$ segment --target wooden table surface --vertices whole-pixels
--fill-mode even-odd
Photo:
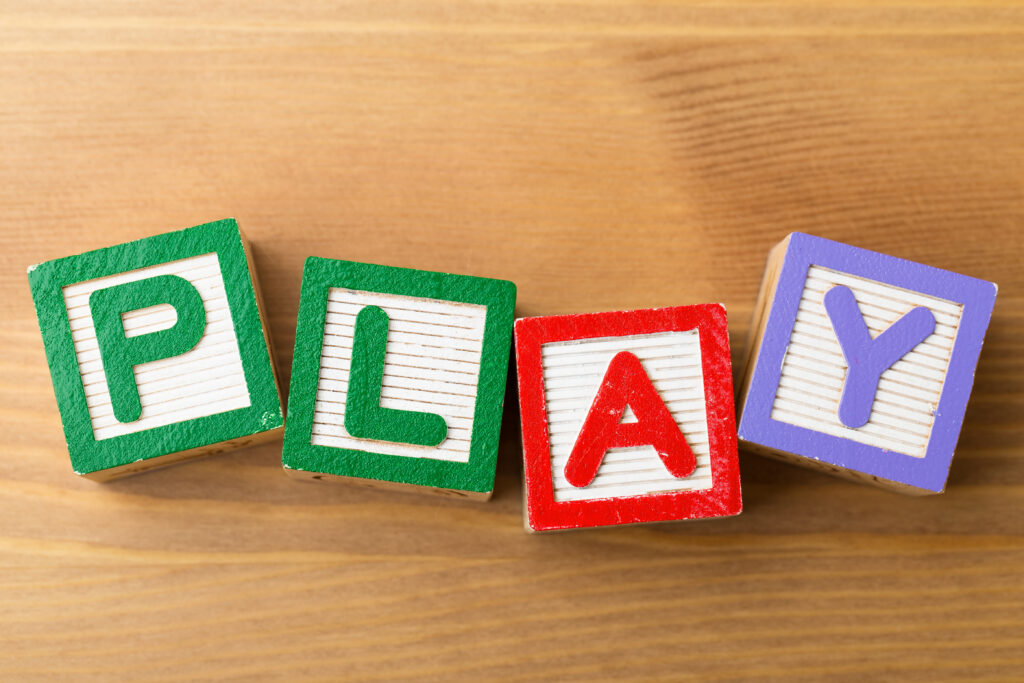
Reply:
[[[0,654],[0,679],[567,680],[615,679],[960,680],[1024,677],[1024,8],[1019,3],[751,2],[689,7],[668,2],[458,2],[234,3],[41,1],[0,3]],[[530,536],[522,531],[522,471],[515,392],[508,394],[495,497],[485,504],[293,481],[281,473],[279,444],[235,452],[102,486],[72,475],[25,275],[28,264],[234,215],[252,239],[283,380],[288,381],[302,260],[313,255],[511,279],[519,285],[519,316],[722,301],[728,306],[735,359],[742,351],[767,249],[790,231],[805,231],[998,282],[1000,292],[946,494],[912,499],[742,453],[744,514],[728,520]]]

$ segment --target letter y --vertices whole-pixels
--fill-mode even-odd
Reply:
[[[832,288],[824,295],[824,304],[848,367],[838,412],[840,421],[849,428],[860,428],[868,422],[881,375],[894,364],[933,333],[936,322],[933,314],[928,308],[919,306],[914,308],[873,339],[861,313],[854,294],[848,287],[840,285]]]

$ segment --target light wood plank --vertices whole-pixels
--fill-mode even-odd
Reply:
[[[5,680],[320,680],[592,680],[596,679],[891,680],[1015,679],[1024,668],[1024,456],[1024,230],[1024,11],[1018,2],[739,2],[733,3],[493,2],[205,3],[44,0],[0,5],[0,429],[0,676]],[[281,474],[279,444],[261,446],[101,486],[70,472],[24,271],[28,264],[234,215],[251,238],[283,384],[289,376],[302,262],[310,255],[511,279],[519,286],[519,316],[723,301],[729,309],[735,359],[740,357],[769,247],[796,229],[998,282],[1000,291],[947,493],[923,501],[742,454],[745,512],[735,519],[535,537],[523,535],[515,393],[510,391],[495,496],[488,505],[294,481]]]

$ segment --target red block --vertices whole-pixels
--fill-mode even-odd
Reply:
[[[742,509],[726,311],[719,303],[657,309],[527,318],[515,322],[515,338],[525,469],[526,527],[529,532],[738,515]]]

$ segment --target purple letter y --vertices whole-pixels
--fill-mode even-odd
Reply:
[[[873,339],[861,313],[854,294],[848,287],[840,285],[832,288],[824,295],[824,304],[847,364],[848,370],[839,406],[839,419],[847,427],[856,429],[865,425],[869,419],[881,374],[933,333],[936,319],[928,308],[919,306],[914,308]]]

